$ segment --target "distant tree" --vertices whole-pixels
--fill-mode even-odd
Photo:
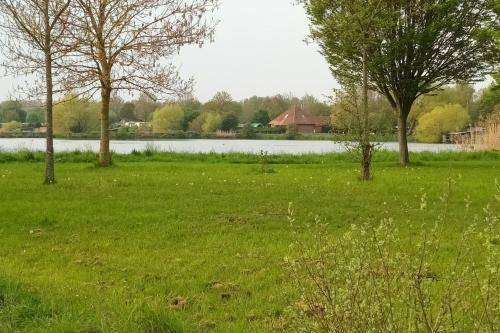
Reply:
[[[436,90],[446,85],[458,82],[470,82],[481,79],[484,75],[491,72],[493,64],[498,63],[499,55],[492,32],[498,21],[498,17],[492,9],[490,0],[408,0],[402,1],[380,0],[372,3],[377,7],[377,21],[381,24],[374,24],[367,33],[374,39],[370,47],[366,49],[368,78],[370,86],[378,91],[386,97],[398,116],[400,151],[400,164],[405,165],[409,164],[408,146],[407,141],[408,117],[415,101],[421,96]],[[334,75],[341,80],[356,80],[363,75],[363,57],[357,52],[355,43],[346,43],[347,38],[341,38],[348,30],[336,28],[342,23],[346,13],[354,8],[347,0],[303,0],[312,24],[312,36],[318,41]],[[373,6],[361,6],[354,9],[361,15],[374,10]],[[357,36],[359,31],[352,29],[353,36]]]
[[[57,65],[66,54],[69,46],[60,42],[61,37],[67,33],[70,0],[0,0],[0,28],[4,31],[6,38],[0,38],[2,49],[7,56],[7,60],[4,66],[19,75],[36,75],[43,78],[44,88],[32,87],[35,95],[45,95],[46,103],[46,120],[47,128],[45,184],[55,184],[53,133],[53,94],[59,80],[61,66]]]
[[[175,131],[183,129],[184,116],[184,112],[180,106],[176,105],[168,105],[161,108],[154,112],[152,122],[153,132],[158,133],[165,133],[169,131]]]
[[[225,116],[224,115],[222,122],[221,129],[225,131],[229,131],[233,130],[237,128],[239,124],[239,120],[238,117],[233,114],[229,114]]]
[[[204,121],[201,127],[202,132],[205,133],[212,133],[222,128],[222,118],[219,114],[215,113],[209,113],[204,117]]]
[[[409,116],[409,123],[410,121],[409,132],[410,132],[415,128],[418,118],[422,116],[422,115],[431,111],[438,106],[442,106],[448,104],[458,104],[465,108],[472,117],[474,102],[474,97],[475,91],[473,86],[465,84],[459,84],[457,85],[447,86],[437,91],[420,97],[414,104],[411,112]]]
[[[265,126],[266,126],[270,123],[271,119],[270,120],[269,113],[265,110],[260,110],[256,112],[255,111],[252,121],[252,123],[259,123]]]
[[[99,119],[98,104],[85,100],[79,98],[73,95],[67,95],[54,106],[54,132],[57,134],[66,135],[70,133],[89,133],[98,130],[99,126]]]
[[[28,113],[27,112],[26,121],[28,123],[34,125],[39,125],[44,121],[44,117],[43,116],[40,112],[32,111]]]
[[[205,121],[208,114],[209,113],[202,113],[197,117],[193,119],[193,120],[189,122],[189,131],[200,133],[202,133],[202,127]]]
[[[192,80],[185,81],[180,78],[176,69],[164,61],[175,55],[181,47],[188,45],[201,45],[212,38],[214,33],[214,25],[206,16],[218,6],[218,0],[107,0],[74,0],[72,4],[73,10],[71,31],[74,39],[81,41],[79,47],[75,48],[73,56],[79,60],[79,66],[74,66],[72,74],[67,77],[73,86],[80,86],[79,90],[93,94],[99,92],[101,97],[101,138],[99,166],[106,167],[112,164],[109,143],[109,133],[110,121],[109,116],[111,95],[117,91],[140,92],[147,96],[162,99],[172,96],[180,96],[192,90]]]
[[[239,116],[242,112],[242,108],[241,104],[233,100],[230,94],[226,92],[217,92],[212,99],[203,105],[203,112],[213,112],[225,115],[232,114]]]
[[[156,98],[151,97],[145,94],[141,93],[138,99],[133,102],[135,106],[135,115],[137,120],[147,122],[152,120],[153,115],[154,111],[156,111],[160,105],[156,100]]]
[[[472,117],[474,122],[489,115],[500,105],[500,85],[492,84],[491,86],[485,89],[480,92],[479,97],[474,103],[472,110]]]
[[[202,104],[196,99],[192,95],[187,95],[176,102],[182,109],[184,112],[183,130],[185,131],[189,130],[190,124],[195,119],[201,114]]]
[[[313,115],[320,116],[329,116],[331,113],[331,107],[328,105],[319,101],[317,98],[311,95],[306,95],[301,98],[300,103],[301,107],[307,112]]]
[[[23,123],[26,122],[26,118],[27,114],[22,105],[20,101],[7,101],[0,104],[0,122],[9,122],[14,121]]]
[[[416,136],[419,141],[429,143],[440,143],[442,140],[442,135],[449,132],[461,130],[469,124],[470,118],[464,107],[458,104],[450,104],[443,106],[438,106],[430,112],[425,114],[420,119],[416,131]]]
[[[127,102],[123,104],[120,110],[120,120],[123,120],[132,121],[137,119],[135,113],[135,104],[134,104],[130,102]]]
[[[125,102],[119,95],[115,94],[111,97],[110,104],[110,123],[118,123],[121,119],[120,112]]]

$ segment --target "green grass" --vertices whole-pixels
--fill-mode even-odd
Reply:
[[[415,164],[408,168],[397,167],[397,155],[383,152],[377,155],[374,167],[375,179],[367,184],[357,181],[357,165],[346,154],[273,157],[269,162],[274,173],[260,173],[259,158],[251,155],[203,155],[140,153],[115,157],[115,165],[107,170],[93,167],[94,154],[85,152],[59,154],[57,168],[58,185],[42,186],[43,154],[25,152],[20,153],[0,153],[0,215],[0,332],[72,332],[85,333],[108,332],[273,332],[281,327],[285,308],[295,302],[295,295],[283,264],[283,258],[290,254],[289,245],[299,237],[292,232],[287,219],[287,207],[292,201],[298,223],[311,222],[317,214],[326,222],[333,233],[342,233],[351,224],[391,217],[402,227],[408,224],[423,224],[433,222],[442,207],[439,198],[445,190],[449,176],[456,180],[450,201],[450,214],[447,222],[448,238],[444,240],[444,250],[453,253],[453,238],[489,203],[497,212],[500,208],[495,200],[495,178],[500,178],[500,153],[425,153],[413,155]],[[423,212],[419,209],[420,197],[427,192],[429,208]],[[469,214],[465,210],[465,198],[472,200]]]

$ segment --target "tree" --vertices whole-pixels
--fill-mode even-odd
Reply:
[[[82,44],[75,51],[74,55],[79,61],[69,78],[72,85],[78,85],[80,91],[92,93],[100,92],[101,100],[101,137],[99,165],[105,167],[111,165],[111,158],[109,146],[109,117],[110,99],[114,91],[138,91],[150,97],[160,98],[170,96],[180,96],[191,90],[192,80],[185,81],[181,79],[173,65],[165,64],[163,59],[172,57],[182,46],[194,44],[201,45],[212,38],[214,33],[214,26],[211,21],[207,21],[207,14],[218,5],[218,0],[95,0],[73,0],[72,37]]]
[[[215,132],[220,129],[221,129],[222,125],[222,118],[219,114],[215,113],[208,113],[206,115],[202,126],[201,129],[203,133],[211,133]]]
[[[202,104],[196,99],[192,95],[187,95],[178,101],[178,105],[181,107],[184,112],[183,130],[186,131],[190,128],[190,123],[196,119],[200,115]]]
[[[7,37],[6,42],[2,43],[8,57],[5,66],[17,74],[39,75],[43,77],[45,82],[45,89],[43,89],[46,99],[46,117],[47,131],[45,184],[55,184],[53,134],[53,96],[55,84],[58,76],[56,63],[65,55],[67,48],[62,46],[60,39],[67,31],[70,0],[0,0],[1,21],[0,25]]]
[[[158,133],[165,133],[169,131],[178,130],[182,130],[183,126],[184,118],[184,112],[180,106],[176,105],[168,105],[161,108],[154,112],[152,122],[153,132]]]
[[[428,143],[438,143],[442,141],[442,135],[454,131],[459,131],[469,124],[470,118],[465,108],[458,104],[448,104],[448,105],[436,107],[435,109],[428,113],[423,115],[419,120],[416,130],[416,136],[418,140]]]
[[[367,182],[371,177],[371,163],[374,147],[370,142],[370,133],[368,97],[370,88],[369,83],[369,56],[370,50],[376,47],[378,42],[376,33],[384,23],[381,11],[381,0],[336,0],[332,1],[316,0],[309,0],[304,2],[313,25],[312,34],[319,42],[335,76],[343,87],[343,94],[351,103],[348,109],[357,114],[356,130],[357,134],[357,145],[356,150],[361,150],[361,179]],[[359,69],[347,75],[343,67],[336,71],[337,60],[345,61],[348,56],[358,60]],[[339,48],[339,50],[332,50],[332,42]]]
[[[11,122],[9,121],[25,122],[27,114],[22,105],[19,101],[7,101],[0,104],[0,122]]]
[[[242,112],[242,108],[241,104],[233,100],[230,94],[226,92],[217,92],[212,99],[203,105],[203,110],[206,112],[214,112],[219,113],[224,115],[233,114],[239,116]]]
[[[41,113],[34,111],[30,111],[32,112],[27,113],[26,120],[27,123],[38,126],[39,125],[44,121],[43,116]]]
[[[237,128],[239,124],[239,120],[237,116],[233,114],[229,114],[225,116],[224,117],[222,121],[221,129],[225,131],[229,131],[233,130]]]
[[[120,110],[120,120],[127,120],[129,121],[136,120],[135,111],[135,106],[133,103],[129,102],[123,104]]]
[[[498,21],[498,17],[492,9],[490,0],[399,0],[381,0],[370,2],[377,7],[377,24],[373,24],[369,33],[373,40],[367,51],[368,84],[386,97],[398,116],[400,152],[400,163],[406,166],[409,162],[407,135],[407,127],[408,116],[415,101],[421,96],[456,82],[472,82],[480,79],[492,70],[492,64],[498,63],[498,50],[491,32]],[[366,12],[366,8],[375,9],[371,6],[358,7],[342,0],[304,0],[305,6],[312,23],[312,36],[318,41],[334,75],[338,78],[354,80],[362,76],[364,58],[356,51],[355,42],[358,31],[353,28],[351,38],[347,30],[338,28],[337,23],[342,23],[348,13],[354,10],[360,14]]]
[[[54,133],[59,134],[66,135],[70,133],[88,133],[92,131],[98,130],[99,126],[98,111],[98,105],[89,101],[81,99],[74,95],[67,95],[54,106]]]
[[[259,123],[265,126],[267,126],[270,122],[271,120],[267,111],[263,110],[258,110],[260,111],[255,112],[252,121],[254,123]]]
[[[318,99],[311,95],[306,95],[301,98],[300,104],[305,111],[313,115],[320,116],[329,116],[331,113],[331,107],[326,104],[319,101]]]
[[[438,106],[442,106],[448,104],[458,104],[465,108],[469,114],[473,115],[474,103],[474,97],[475,91],[473,86],[464,84],[460,84],[452,86],[448,86],[438,91],[420,97],[414,104],[411,112],[409,116],[410,125],[409,128],[410,133],[414,128],[419,117],[431,111]]]
[[[160,105],[160,104],[156,102],[156,97],[147,95],[143,93],[141,93],[138,99],[133,102],[135,106],[135,111],[136,119],[146,122],[151,121],[154,111],[156,111]]]
[[[482,118],[486,117],[494,112],[495,108],[500,105],[500,86],[493,84],[493,85],[481,91],[478,100],[474,104],[472,114],[473,120],[476,121]]]

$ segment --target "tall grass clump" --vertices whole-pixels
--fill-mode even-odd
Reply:
[[[393,219],[387,218],[376,224],[353,225],[346,233],[339,237],[329,236],[325,225],[318,220],[306,230],[311,230],[312,242],[298,242],[292,246],[293,255],[286,259],[286,265],[300,296],[296,304],[289,308],[289,332],[498,332],[500,328],[500,241],[499,214],[491,207],[486,207],[480,215],[471,215],[470,225],[450,244],[443,233],[450,230],[447,219],[449,193],[442,197],[443,210],[431,225],[424,223],[419,227],[397,224]],[[427,209],[427,197],[423,194],[420,205],[422,211]],[[500,201],[500,186],[497,182],[497,187],[496,206]],[[290,209],[290,221],[295,225],[293,213]],[[470,202],[466,201],[465,205],[469,211]]]
[[[500,112],[496,112],[485,119],[477,125],[484,130],[480,131],[482,132],[474,133],[471,139],[471,144],[475,150],[500,150]]]

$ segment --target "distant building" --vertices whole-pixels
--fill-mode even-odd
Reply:
[[[302,133],[322,133],[325,127],[330,126],[330,116],[315,116],[307,114],[303,110],[295,106],[290,109],[279,116],[275,119],[270,122],[271,128],[286,127],[293,125],[297,127],[298,131]]]
[[[149,126],[149,123],[145,122],[138,122],[132,121],[130,122],[123,122],[123,127],[130,128],[145,128]]]

